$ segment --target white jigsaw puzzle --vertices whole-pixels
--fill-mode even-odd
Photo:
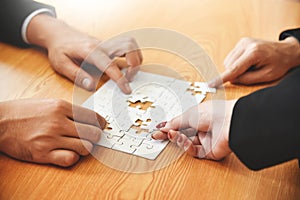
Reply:
[[[151,135],[156,129],[157,124],[171,119],[185,111],[191,107],[198,104],[203,101],[208,92],[215,93],[217,89],[208,87],[207,83],[203,82],[189,82],[168,77],[140,71],[136,76],[133,82],[129,83],[132,89],[132,94],[128,95],[123,94],[114,82],[110,80],[106,83],[90,97],[86,101],[83,106],[93,110],[104,116],[107,121],[107,126],[104,130],[98,145],[153,160],[160,154],[167,145],[169,141],[157,141],[152,139]]]

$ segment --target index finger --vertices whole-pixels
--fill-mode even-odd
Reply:
[[[67,114],[68,117],[73,120],[80,123],[87,124],[99,127],[99,128],[104,129],[106,125],[106,120],[101,116],[97,113],[91,110],[74,104]]]
[[[203,124],[201,124],[207,120],[202,120],[202,118],[206,116],[202,115],[205,114],[200,110],[199,106],[194,106],[187,111],[180,115],[167,122],[160,130],[164,132],[168,132],[170,130],[182,130],[190,128],[196,129],[197,130],[205,128],[206,126]]]
[[[137,73],[139,70],[139,66],[141,65],[143,58],[140,50],[139,49],[126,53],[126,61],[129,66],[126,73],[126,78],[130,81],[132,81],[134,77]]]
[[[121,90],[126,94],[132,93],[131,92],[131,88],[130,90],[129,82],[119,68],[116,63],[111,60],[107,54],[100,49],[96,49],[91,55],[89,55],[88,61],[95,65],[98,68],[102,71],[106,73],[112,80],[116,82]]]
[[[228,81],[232,81],[244,73],[247,72],[248,68],[256,64],[254,58],[253,54],[250,54],[246,52],[238,58],[233,64],[231,68],[227,68],[220,76],[209,82],[209,86],[212,87],[216,87]]]

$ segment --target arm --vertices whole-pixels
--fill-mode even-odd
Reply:
[[[242,98],[236,103],[232,116],[229,140],[230,147],[244,164],[250,168],[255,170],[260,169],[274,165],[296,158],[300,158],[300,119],[299,115],[300,111],[300,92],[299,88],[300,82],[300,69],[298,68],[285,79],[276,86],[258,91],[248,96]]]
[[[18,46],[23,47],[29,46],[24,40],[26,40],[26,29],[28,24],[28,20],[32,17],[32,14],[37,15],[35,14],[42,13],[46,13],[49,15],[55,16],[55,9],[51,6],[43,4],[30,0],[2,0],[0,3],[0,25],[1,29],[0,34],[0,40],[7,43]]]
[[[38,9],[47,9],[51,11],[55,14],[54,8],[29,0],[4,0],[0,5],[0,24],[4,30],[0,34],[0,38],[9,43],[20,46],[26,46],[27,43],[42,47],[48,50],[48,55],[52,68],[61,75],[66,77],[79,86],[87,90],[92,90],[96,89],[98,77],[93,77],[91,73],[85,69],[80,68],[84,60],[95,66],[115,81],[123,92],[129,94],[131,91],[129,84],[139,69],[139,66],[142,62],[142,55],[135,40],[130,37],[118,37],[102,42],[97,39],[82,33],[69,26],[65,23],[44,12],[38,14],[28,20],[27,16],[31,16]],[[115,57],[125,57],[128,65],[127,73],[123,75],[117,62],[113,62]],[[7,20],[8,18],[13,20]]]
[[[207,101],[191,109],[179,116],[166,123],[162,123],[156,127],[161,129],[151,137],[155,139],[167,139],[175,143],[189,154],[195,157],[217,160],[222,159],[233,151],[242,162],[249,168],[253,170],[258,170],[300,157],[300,119],[299,115],[300,111],[300,68],[298,68],[276,86],[261,90],[253,93],[238,100],[224,101]],[[192,134],[197,136],[192,140],[188,137],[190,135],[189,127],[197,131]]]

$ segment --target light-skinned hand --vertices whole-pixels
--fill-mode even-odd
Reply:
[[[223,83],[229,81],[233,83],[249,85],[253,84],[270,82],[281,78],[292,68],[300,65],[300,45],[297,39],[293,37],[289,37],[282,41],[267,41],[250,38],[244,38],[239,41],[233,50],[229,53],[224,61],[225,71],[220,76],[209,83],[209,87],[216,87]]]
[[[176,117],[170,121],[161,123],[156,127],[161,129],[152,135],[152,139],[163,140],[169,139],[172,142],[176,144],[190,155],[199,158],[203,158],[215,160],[219,160],[231,153],[228,142],[231,117],[236,100],[224,101],[219,100],[217,101],[209,101],[202,103],[197,106],[193,107],[181,115]],[[195,136],[192,140],[188,137]]]
[[[52,164],[65,167],[73,165],[79,160],[80,156],[86,156],[92,151],[94,143],[97,143],[101,136],[102,130],[106,126],[106,121],[99,115],[92,111],[82,107],[73,105],[63,100],[51,99],[38,100],[30,99],[25,100],[21,100],[2,102],[0,104],[0,151],[14,158],[25,161],[46,164]]]
[[[63,22],[45,14],[41,14],[34,17],[28,25],[27,34],[28,41],[33,44],[46,48],[48,51],[48,55],[51,65],[56,72],[66,77],[79,86],[88,90],[94,90],[97,84],[91,75],[84,70],[80,70],[80,64],[88,57],[88,62],[107,74],[112,79],[116,82],[122,91],[127,94],[132,93],[128,83],[132,80],[135,74],[137,73],[142,62],[142,55],[134,38],[128,37],[121,37],[101,42],[97,39],[82,33],[72,28]],[[125,57],[128,65],[127,75],[123,75],[117,63],[112,61],[117,57]]]

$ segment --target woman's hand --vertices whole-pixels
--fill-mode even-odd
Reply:
[[[198,106],[193,107],[181,115],[166,123],[162,123],[157,126],[161,131],[152,135],[152,138],[162,140],[168,139],[172,142],[175,143],[182,149],[192,156],[199,158],[203,158],[215,160],[219,160],[231,153],[228,142],[231,116],[236,100],[224,101],[218,100],[220,101],[209,101],[202,103]],[[188,137],[194,136],[192,140]]]

